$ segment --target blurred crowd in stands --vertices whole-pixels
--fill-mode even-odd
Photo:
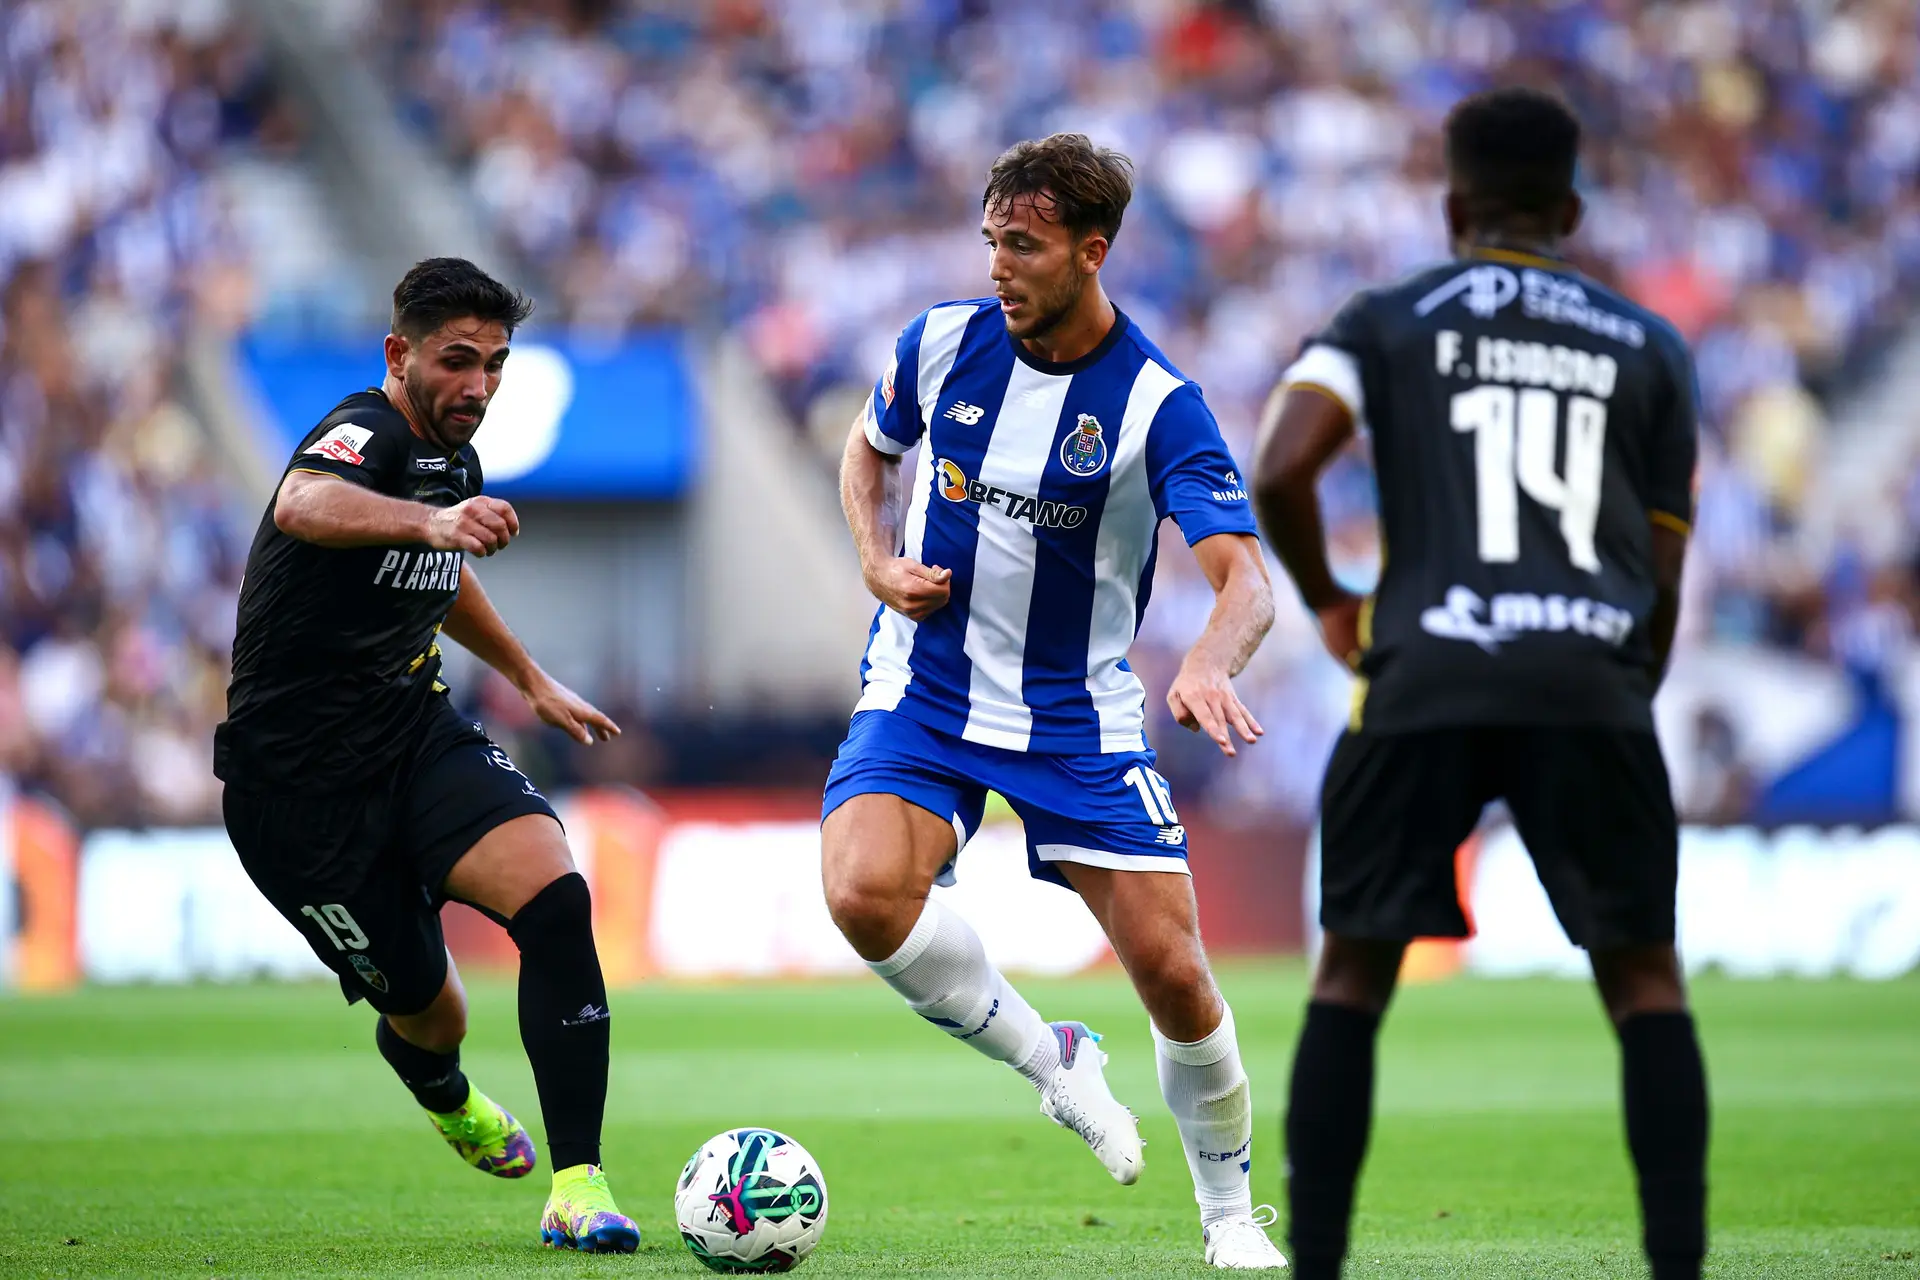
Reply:
[[[209,173],[221,149],[257,134],[268,103],[254,47],[226,25],[221,7],[198,3],[118,5],[10,0],[0,6],[0,476],[0,774],[57,797],[83,824],[201,821],[218,812],[218,783],[211,777],[211,726],[221,717],[237,590],[253,514],[236,511],[234,490],[205,434],[178,401],[174,369],[192,318],[234,306],[246,276]]]
[[[475,198],[519,252],[544,274],[570,323],[599,331],[665,321],[728,331],[750,345],[800,425],[830,459],[900,327],[932,301],[987,292],[976,219],[984,170],[1007,142],[1059,129],[1085,132],[1136,160],[1139,186],[1106,276],[1114,296],[1202,386],[1243,459],[1266,391],[1299,342],[1351,292],[1443,255],[1437,125],[1460,94],[1514,79],[1558,87],[1583,115],[1589,139],[1581,180],[1591,213],[1574,255],[1582,266],[1674,320],[1697,348],[1706,427],[1686,639],[1775,644],[1830,658],[1851,631],[1902,644],[1912,628],[1912,569],[1870,564],[1846,544],[1810,562],[1794,546],[1832,398],[1908,314],[1920,280],[1920,11],[1908,0],[1338,0],[1242,0],[1238,3],[734,0],[702,6],[608,0],[441,1],[386,9],[378,34],[420,119],[467,168]],[[1157,724],[1169,774],[1232,805],[1310,810],[1324,751],[1347,714],[1345,675],[1320,657],[1307,616],[1290,606],[1242,685],[1271,736],[1239,769],[1206,768],[1207,748]],[[1210,599],[1186,556],[1167,555],[1136,661],[1151,688],[1163,688]],[[1329,526],[1344,577],[1364,586],[1377,566],[1371,485],[1358,452],[1328,479]]]
[[[986,291],[976,218],[985,167],[1010,140],[1077,129],[1134,157],[1139,186],[1107,274],[1109,290],[1205,391],[1243,460],[1266,389],[1300,342],[1347,294],[1443,255],[1437,123],[1459,94],[1514,79],[1558,87],[1588,124],[1579,264],[1675,320],[1697,350],[1706,425],[1684,642],[1765,643],[1825,661],[1868,662],[1911,642],[1920,482],[1904,495],[1907,534],[1890,553],[1840,542],[1808,555],[1798,536],[1837,393],[1859,381],[1920,296],[1920,13],[1910,0],[798,0],[422,0],[360,6],[362,44],[415,121],[462,167],[475,201],[526,265],[545,314],[601,334],[665,322],[746,344],[826,467],[900,328],[930,302]],[[259,46],[219,0],[0,0],[0,770],[52,793],[86,823],[203,820],[218,811],[208,741],[222,701],[235,591],[257,510],[237,496],[205,428],[183,404],[175,368],[196,321],[245,313],[249,275],[216,179],[223,155],[284,145],[294,127],[272,93]],[[1185,804],[1308,813],[1327,745],[1347,716],[1347,685],[1284,588],[1280,624],[1241,684],[1269,737],[1231,769],[1160,717],[1153,730]],[[1187,555],[1166,555],[1135,663],[1161,691],[1211,598]],[[1372,486],[1358,451],[1327,478],[1329,528],[1342,577],[1363,587],[1377,570]],[[1699,751],[1715,762],[1739,757],[1725,720],[1701,722]]]

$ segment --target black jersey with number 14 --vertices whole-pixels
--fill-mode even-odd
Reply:
[[[1688,529],[1696,448],[1696,391],[1685,343],[1666,322],[1554,259],[1491,252],[1435,267],[1386,288],[1360,293],[1307,344],[1287,379],[1342,400],[1371,441],[1378,482],[1383,554],[1380,582],[1362,617],[1362,683],[1356,694],[1354,728],[1392,733],[1465,724],[1556,724],[1651,729],[1652,649],[1648,626],[1657,594],[1650,547],[1653,524]]]
[[[437,634],[458,593],[463,555],[417,543],[329,549],[291,537],[277,529],[271,502],[252,543],[239,603],[227,719],[216,731],[215,772],[227,781],[255,787],[324,790],[352,785],[380,771],[404,753],[432,698],[445,695]],[[380,391],[370,390],[347,397],[302,440],[285,470],[326,474],[386,495],[441,508],[480,494],[483,472],[470,445],[450,454],[420,438]]]

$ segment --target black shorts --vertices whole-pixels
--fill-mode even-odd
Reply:
[[[1328,931],[1350,937],[1388,940],[1467,936],[1469,931],[1456,882],[1456,853],[1491,800],[1504,800],[1561,924],[1572,942],[1590,949],[1674,941],[1679,833],[1663,757],[1652,733],[1602,728],[1465,726],[1399,734],[1344,733],[1333,753],[1323,787],[1321,829],[1321,922]]]
[[[524,814],[556,815],[547,800],[480,728],[437,698],[411,746],[385,774],[341,792],[285,792],[229,783],[222,798],[226,827],[244,868],[259,890],[305,937],[317,956],[337,974],[348,1002],[364,999],[382,1013],[409,1014],[421,1011],[435,999],[446,979],[447,956],[439,918],[445,879],[457,861],[493,828]]]

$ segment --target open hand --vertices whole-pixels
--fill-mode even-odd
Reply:
[[[570,737],[586,745],[620,735],[620,729],[610,718],[562,684],[542,674],[535,683],[523,691],[523,695],[541,720],[568,733]]]
[[[1177,722],[1191,731],[1205,732],[1229,758],[1238,754],[1229,730],[1237,731],[1244,743],[1253,744],[1265,731],[1238,697],[1226,668],[1214,660],[1189,654],[1168,692],[1168,705]]]

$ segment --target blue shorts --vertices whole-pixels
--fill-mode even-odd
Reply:
[[[831,771],[823,799],[822,820],[849,799],[864,794],[893,794],[952,823],[961,849],[981,825],[987,791],[1000,793],[1025,824],[1030,872],[1035,878],[1070,887],[1055,864],[1066,862],[1122,870],[1188,873],[1186,834],[1175,813],[1165,781],[1153,769],[1154,751],[1067,755],[1018,752],[969,742],[890,711],[868,710],[855,715]],[[939,883],[953,883],[953,863],[942,869]]]

